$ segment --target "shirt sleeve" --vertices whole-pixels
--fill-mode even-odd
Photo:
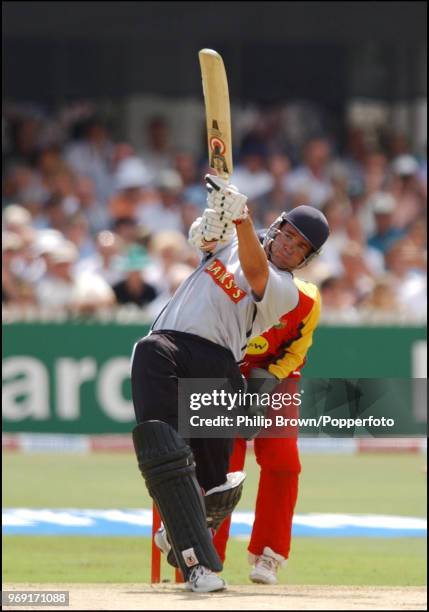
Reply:
[[[320,316],[320,295],[317,291],[317,296],[312,308],[306,317],[304,317],[298,329],[296,337],[292,339],[285,348],[282,356],[277,359],[277,361],[269,365],[268,371],[280,379],[286,378],[303,365],[306,359],[307,353],[312,344],[313,337],[313,333],[318,323]]]
[[[288,272],[281,271],[269,264],[269,275],[263,298],[259,299],[254,298],[257,308],[257,313],[255,319],[255,326],[259,327],[261,330],[265,330],[274,325],[278,322],[281,316],[292,310],[297,306],[299,299],[298,290],[293,280],[293,276]]]

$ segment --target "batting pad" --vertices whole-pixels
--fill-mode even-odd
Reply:
[[[149,492],[157,506],[177,561],[186,579],[194,566],[200,564],[216,572],[221,571],[224,567],[213,545],[210,532],[207,526],[204,502],[200,487],[196,478],[194,458],[191,449],[172,427],[161,421],[152,420],[137,425],[133,431],[133,441],[139,467]]]
[[[213,488],[205,493],[204,500],[207,517],[207,525],[216,531],[221,525],[225,518],[231,514],[238,503],[241,497],[244,482],[246,475],[243,471],[228,473],[226,482],[222,485]]]

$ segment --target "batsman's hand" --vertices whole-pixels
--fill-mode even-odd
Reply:
[[[202,218],[202,229],[203,237],[206,241],[215,240],[222,242],[228,241],[234,233],[234,227],[230,219],[229,219],[222,213],[220,213],[213,209],[207,208],[204,212]]]
[[[225,218],[233,222],[247,218],[248,214],[246,203],[248,199],[245,195],[241,194],[236,187],[227,183],[219,177],[208,174],[205,177],[206,187],[208,192],[207,203],[209,208],[214,210]]]
[[[211,209],[206,209],[201,217],[197,218],[192,225],[189,231],[188,242],[193,246],[197,247],[205,252],[209,252],[215,248],[218,242],[223,243],[228,242],[234,233],[234,226],[230,220],[226,220],[224,216]]]

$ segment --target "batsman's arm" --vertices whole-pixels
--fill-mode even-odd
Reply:
[[[251,287],[253,292],[257,298],[262,299],[264,294],[268,279],[269,273],[268,262],[267,257],[257,235],[252,220],[248,214],[244,219],[235,221],[238,240],[238,254],[242,269],[245,276]]]
[[[263,298],[269,275],[268,261],[264,250],[257,235],[246,205],[247,197],[239,192],[237,188],[228,184],[218,177],[206,174],[205,179],[208,192],[208,206],[225,220],[230,219],[237,232],[238,242],[238,255],[243,272],[257,300]]]

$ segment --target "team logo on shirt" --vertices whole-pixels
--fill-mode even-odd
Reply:
[[[205,272],[209,274],[217,285],[223,290],[234,303],[237,303],[243,299],[247,294],[246,292],[238,287],[235,282],[234,275],[228,271],[222,262],[216,259],[205,268]]]
[[[247,346],[246,353],[252,355],[257,355],[265,353],[269,347],[269,343],[263,336],[259,336],[254,338],[249,342]]]

